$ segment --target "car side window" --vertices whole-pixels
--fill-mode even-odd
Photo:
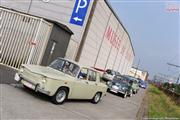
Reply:
[[[111,74],[111,70],[107,70],[106,73]]]
[[[91,70],[89,70],[89,74],[88,79],[90,81],[94,81],[95,83],[96,79],[96,72]]]
[[[134,84],[137,84],[139,82],[135,81],[134,80]]]
[[[63,66],[65,62],[64,60],[59,59],[55,60],[48,66],[57,70],[62,70]]]
[[[78,76],[79,80],[80,79],[88,80],[87,79],[88,70],[86,68],[82,68]]]
[[[133,85],[133,81],[131,79],[129,82],[130,85]]]
[[[116,75],[116,72],[114,71],[113,70],[111,74],[113,75]]]

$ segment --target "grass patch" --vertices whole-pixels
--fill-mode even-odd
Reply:
[[[152,85],[149,85],[148,94],[149,99],[148,108],[148,112],[149,118],[180,118],[180,106],[179,106],[166,95],[156,87]]]

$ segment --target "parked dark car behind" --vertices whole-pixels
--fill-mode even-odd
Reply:
[[[146,81],[140,80],[139,83],[139,87],[146,89],[148,87],[148,83]]]
[[[112,81],[108,81],[107,83],[108,87],[108,91],[110,91],[117,94],[123,94],[123,97],[126,98],[128,94],[131,98],[132,94],[132,87],[130,83],[129,84],[129,80],[128,80],[124,77],[120,75],[116,75],[113,79]]]
[[[127,79],[128,79],[132,87],[133,93],[136,94],[139,90],[139,80],[138,79],[131,76],[125,75],[123,76]]]

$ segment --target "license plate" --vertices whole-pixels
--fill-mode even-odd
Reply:
[[[35,86],[28,82],[24,81],[23,80],[23,84],[28,87],[32,89],[35,89]]]
[[[119,89],[115,84],[114,86],[113,84],[112,89],[114,89],[118,90]]]
[[[20,78],[18,73],[16,73],[14,78],[17,82],[18,81],[22,78]]]

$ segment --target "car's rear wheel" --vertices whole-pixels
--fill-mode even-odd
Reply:
[[[136,90],[133,90],[133,94],[136,94]]]
[[[133,90],[130,90],[129,97],[132,97],[133,92],[131,91]]]
[[[135,90],[135,94],[139,93],[137,92],[139,91]]]
[[[68,91],[66,88],[61,88],[59,89],[58,89],[54,96],[52,98],[52,102],[55,104],[63,104],[66,99],[67,99]]]
[[[96,93],[92,100],[92,103],[96,104],[100,101],[101,97],[101,93],[99,92],[97,93]]]

